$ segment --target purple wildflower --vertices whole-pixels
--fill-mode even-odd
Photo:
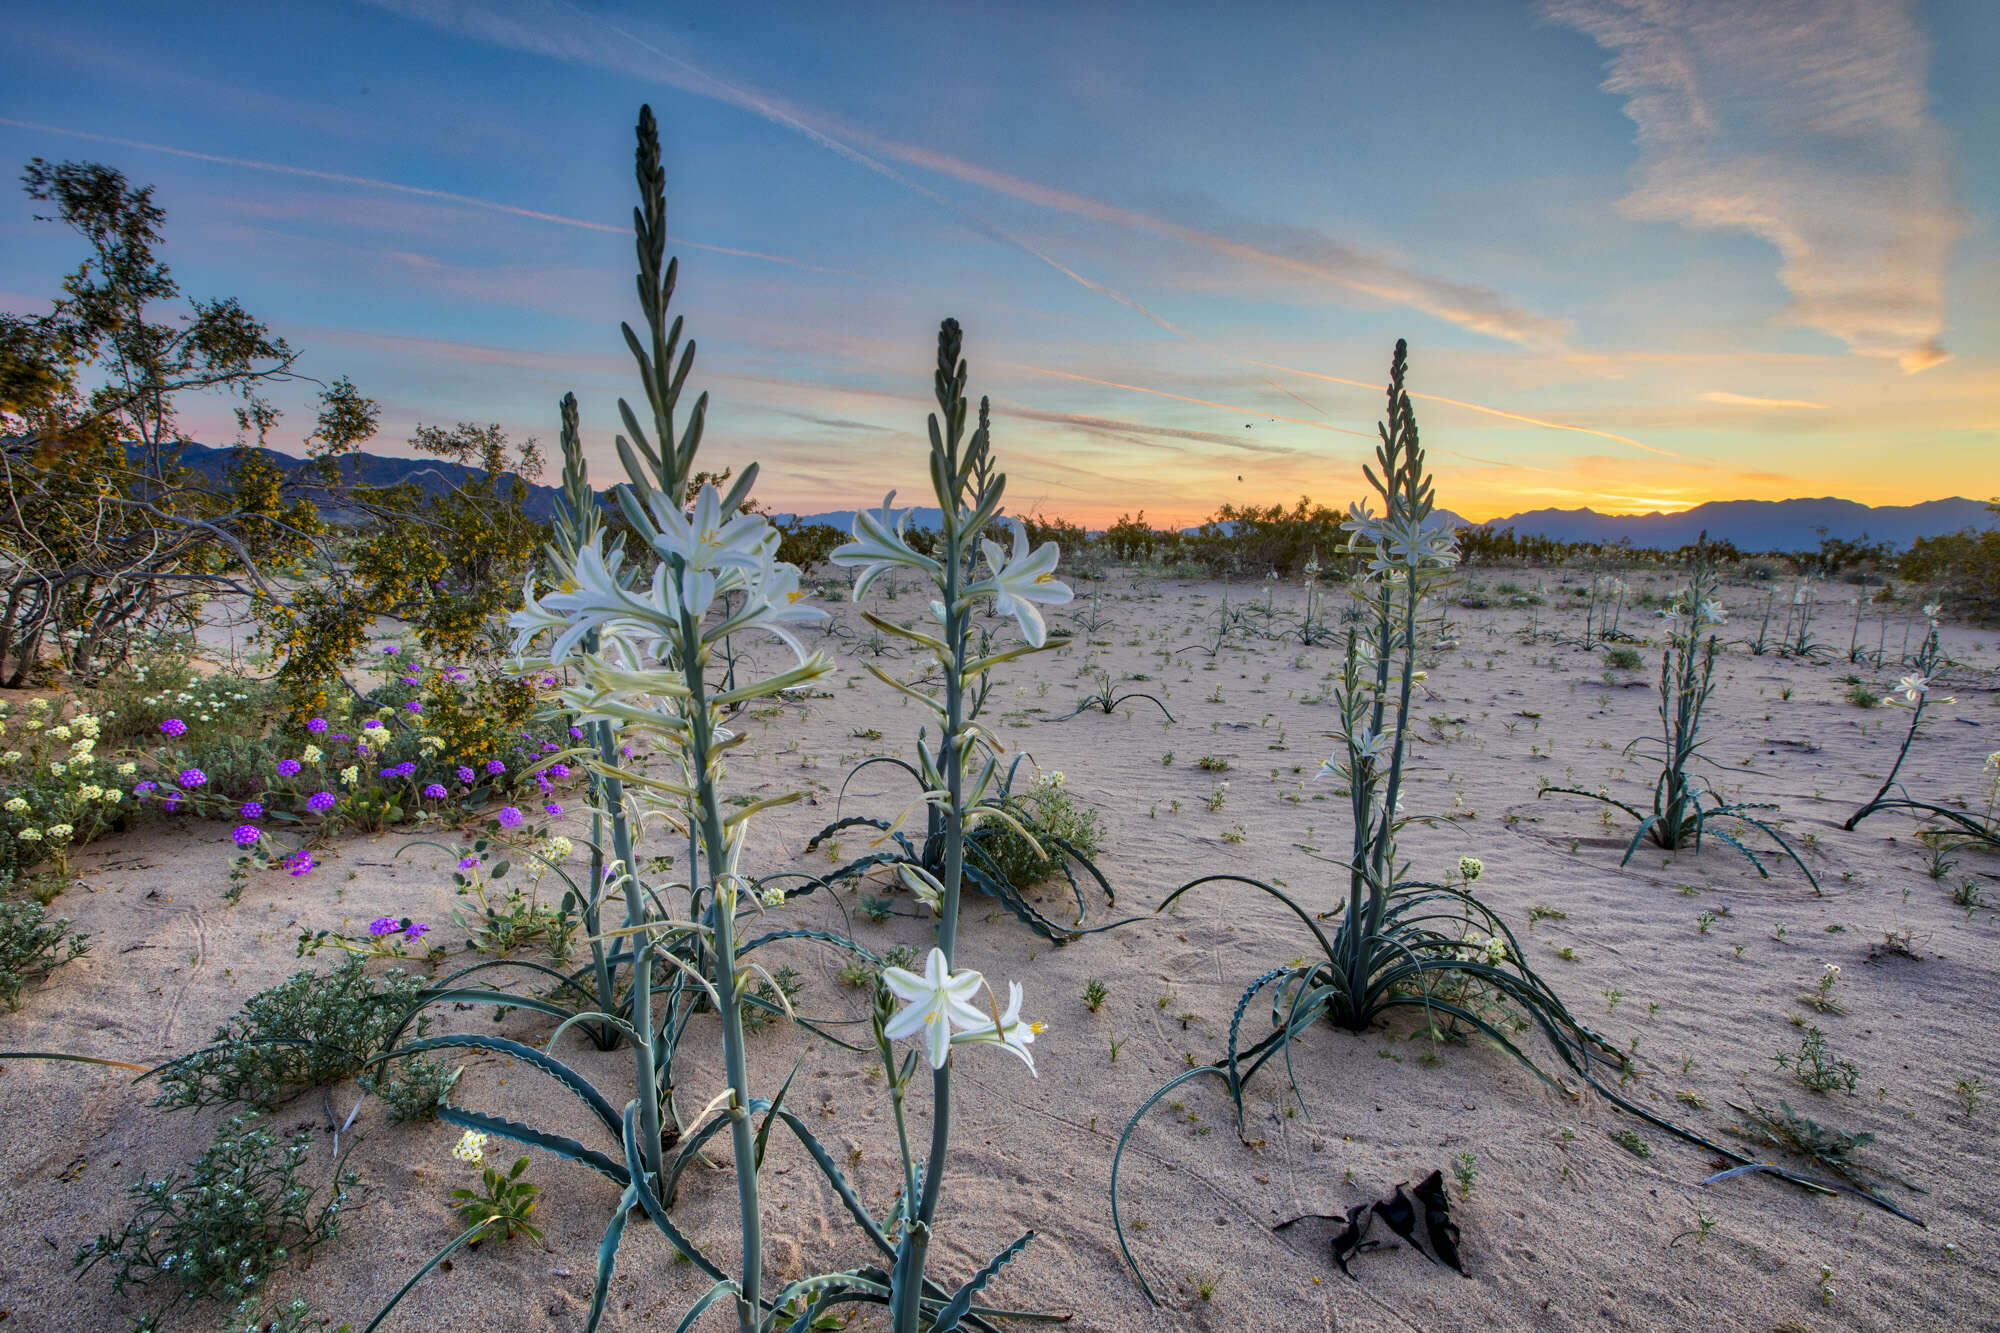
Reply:
[[[466,870],[477,868],[481,863],[481,858],[476,854],[468,854],[460,859],[457,864],[459,869]]]
[[[289,874],[295,877],[303,876],[311,871],[315,864],[309,852],[304,849],[300,849],[287,858],[285,863]]]
[[[255,845],[262,837],[262,831],[253,824],[244,824],[235,828],[232,833],[232,839],[238,847],[249,847]]]
[[[568,729],[571,738],[577,740],[583,739],[583,733],[580,727],[573,726]]]
[[[306,728],[310,733],[319,734],[327,731],[329,724],[324,718],[314,717],[307,722]]]
[[[436,783],[431,783],[424,788],[423,794],[426,799],[435,800],[447,799],[448,791],[443,785]]]
[[[190,768],[181,772],[178,779],[181,786],[188,788],[199,788],[207,783],[207,776],[203,771],[197,768]]]
[[[244,803],[241,807],[239,812],[241,817],[248,820],[253,820],[263,817],[264,809],[262,803],[252,800]]]
[[[403,933],[406,938],[412,941],[418,940],[429,931],[430,927],[425,923],[413,922],[404,929]]]
[[[552,816],[560,816],[563,812],[563,807],[558,803],[551,802],[544,805],[544,810],[547,815]]]
[[[505,806],[498,813],[498,821],[501,827],[508,829],[516,828],[523,823],[524,817],[522,813],[517,807]]]
[[[505,763],[498,759],[492,759],[485,766],[486,772],[490,775],[498,776],[505,773],[506,769]]]
[[[351,738],[349,734],[345,733],[335,733],[331,739],[342,742],[349,741]]]
[[[160,723],[160,731],[169,736],[177,738],[185,734],[187,727],[186,723],[178,718],[168,718]]]
[[[400,931],[403,927],[402,922],[395,918],[386,916],[370,921],[368,928],[370,935],[377,938]]]
[[[135,785],[134,790],[136,796],[143,797],[156,790],[157,784],[149,780],[143,780]]]
[[[177,811],[181,802],[181,797],[177,794],[173,794],[166,797],[162,803],[162,809],[169,814]]]
[[[415,686],[420,684],[420,678],[414,675],[402,677],[402,683],[408,685]]]
[[[567,765],[562,763],[556,763],[549,766],[547,771],[550,776],[559,780],[566,779],[571,775],[571,771]]]
[[[381,650],[382,654],[390,656],[396,655],[399,651],[399,647],[394,643],[382,645]]]
[[[296,776],[301,770],[302,766],[298,760],[288,759],[279,760],[276,767],[280,776],[288,778]]]
[[[404,707],[408,711],[415,713],[420,713],[423,706],[421,700],[413,700],[407,702]]]
[[[337,805],[337,798],[330,792],[322,791],[314,794],[307,799],[307,807],[315,813],[324,813]]]

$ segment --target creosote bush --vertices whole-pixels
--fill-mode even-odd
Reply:
[[[300,1092],[359,1074],[394,1038],[424,989],[420,981],[393,969],[376,978],[369,976],[361,959],[350,957],[329,971],[303,970],[279,985],[251,996],[237,1016],[217,1029],[212,1045],[159,1068],[161,1090],[153,1105],[172,1110],[230,1103],[270,1109]],[[428,1021],[419,1018],[419,1033]]]

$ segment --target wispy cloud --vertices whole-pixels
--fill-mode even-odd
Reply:
[[[381,7],[436,27],[567,61],[617,70],[748,110],[926,198],[981,232],[1025,253],[1177,334],[1184,332],[1133,300],[1069,268],[1036,247],[894,169],[888,162],[929,172],[1031,205],[1120,228],[1145,232],[1344,291],[1415,310],[1483,335],[1542,350],[1557,349],[1570,331],[1567,321],[1533,314],[1485,287],[1430,275],[1363,248],[1294,228],[1271,224],[1241,224],[1246,237],[1195,227],[1011,174],[936,149],[895,139],[848,124],[702,67],[566,0],[514,0],[507,4],[472,4],[465,0],[373,0]],[[599,42],[587,35],[592,26],[607,36]]]
[[[1799,409],[1826,410],[1825,404],[1808,400],[1760,397],[1724,391],[1708,391],[1699,395],[1703,401],[1720,404],[1775,409]]]
[[[1943,346],[1945,273],[1954,245],[1967,226],[1953,193],[1950,141],[1926,111],[1927,47],[1905,0],[1543,0],[1549,18],[1587,33],[1612,54],[1604,90],[1621,96],[1637,130],[1639,157],[1623,209],[1630,217],[1754,233],[1779,248],[1778,276],[1792,296],[1787,321],[1829,333],[1859,355],[1893,359],[1911,374],[1948,359]]]

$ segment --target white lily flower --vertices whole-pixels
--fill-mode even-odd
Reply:
[[[927,957],[925,973],[921,976],[894,966],[883,971],[883,984],[905,1005],[887,1023],[884,1034],[892,1040],[918,1039],[933,1070],[942,1068],[949,1056],[953,1027],[966,1030],[992,1026],[991,1019],[970,1001],[985,986],[983,976],[973,969],[951,974],[942,951],[934,946]]]
[[[1921,673],[1913,673],[1902,676],[1895,689],[1902,692],[1909,701],[1914,702],[1931,688],[1931,683],[1928,677]]]
[[[1071,587],[1053,577],[1060,553],[1057,543],[1048,542],[1030,552],[1025,524],[1015,518],[1013,546],[1011,555],[990,539],[981,538],[981,547],[988,569],[988,578],[972,586],[974,594],[992,593],[997,613],[1014,615],[1024,638],[1032,647],[1041,648],[1046,641],[1046,625],[1037,606],[1065,604],[1074,599]]]
[[[677,555],[689,570],[753,569],[769,550],[775,550],[777,534],[764,516],[739,512],[724,516],[720,495],[712,484],[705,484],[699,492],[691,514],[685,514],[660,491],[649,495],[649,509],[659,528],[659,536],[650,543],[663,558]]]
[[[811,623],[826,619],[826,611],[805,602],[806,594],[799,588],[800,572],[789,563],[768,559],[748,572],[743,588],[744,602],[736,613],[709,632],[710,640],[751,628],[762,628],[782,640],[793,650],[798,661],[803,664],[810,655],[786,626]]]
[[[1007,1049],[1022,1060],[1033,1076],[1038,1077],[1032,1057],[1027,1048],[1046,1027],[1040,1022],[1024,1022],[1019,1015],[1024,992],[1018,982],[1009,982],[1009,1003],[999,1018],[997,1029],[990,1016],[980,1026],[952,1035],[951,1044],[995,1044]]]
[[[910,522],[911,510],[893,508],[895,492],[890,491],[879,510],[857,512],[851,530],[852,540],[832,550],[827,559],[839,567],[860,567],[861,572],[854,586],[853,595],[857,602],[880,575],[898,566],[925,570],[935,574],[940,570],[935,561],[918,553],[908,545],[903,535]]]

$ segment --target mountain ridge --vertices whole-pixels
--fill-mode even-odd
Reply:
[[[1681,512],[1628,515],[1602,514],[1589,508],[1528,510],[1475,525],[1443,509],[1438,513],[1457,524],[1569,542],[1628,543],[1638,548],[1671,549],[1691,543],[1701,531],[1748,551],[1814,549],[1825,537],[1883,542],[1904,550],[1917,538],[2000,526],[2000,517],[1984,502],[1958,496],[1906,505],[1874,506],[1836,497],[1710,501]],[[413,480],[439,492],[476,476],[479,470],[436,459],[355,452],[340,459],[340,478],[349,484],[390,485]],[[216,447],[193,443],[180,446],[181,465],[215,483],[226,478],[236,446]],[[847,531],[858,510],[840,509],[807,514],[773,513],[775,523],[825,523]],[[530,482],[524,508],[530,516],[544,521],[555,513],[557,488]],[[295,471],[307,461],[299,456],[261,446],[248,446],[285,472]],[[936,529],[942,522],[936,507],[916,507],[911,515],[914,527]]]

